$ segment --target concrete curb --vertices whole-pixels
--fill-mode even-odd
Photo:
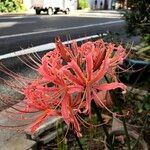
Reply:
[[[18,121],[20,120],[15,120],[12,118],[13,119],[8,118],[10,117],[9,115],[11,114],[6,114],[10,111],[11,112],[16,113],[16,110],[10,107],[10,108],[7,109],[0,112],[0,125],[2,125],[6,126],[6,127],[2,127],[0,131],[0,150],[26,150],[30,149],[34,147],[36,147],[36,142],[32,140],[27,139],[26,134],[23,132],[19,132],[16,127],[16,130],[10,127],[7,127],[8,126],[17,126],[21,125],[22,122]],[[19,107],[18,106],[18,104],[14,105],[15,108]],[[6,112],[7,110],[8,112]]]
[[[21,135],[18,137],[17,138],[14,134],[14,137],[3,145],[1,147],[0,145],[0,150],[31,150],[36,149],[36,142],[32,140],[27,139]]]
[[[21,52],[21,50],[14,52],[2,55],[0,55],[0,60],[6,59],[9,58],[17,57],[23,55],[34,53],[40,52],[48,50],[51,50],[55,48],[55,43],[47,43],[49,44],[45,44],[37,46],[31,48],[23,49]],[[99,35],[90,35],[92,36],[82,37],[74,40],[77,42],[80,42],[91,39],[99,38],[101,36]],[[64,41],[63,44],[68,44],[72,43],[72,41]],[[106,34],[106,33],[102,35],[104,36],[108,34]]]

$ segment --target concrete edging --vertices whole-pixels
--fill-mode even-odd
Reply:
[[[2,55],[0,55],[0,60],[2,60],[6,59],[20,56],[28,54],[40,52],[54,49],[55,47],[55,43],[48,43],[46,44],[45,44],[37,46],[30,48],[25,49],[10,53]],[[73,39],[77,42],[79,42],[91,39],[98,38],[102,35],[92,35],[90,36],[84,37],[76,39]],[[64,41],[63,44],[69,44],[74,40],[69,40],[71,41]],[[103,36],[105,36],[108,34],[103,34]]]

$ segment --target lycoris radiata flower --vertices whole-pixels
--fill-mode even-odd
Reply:
[[[31,80],[14,73],[9,70],[3,66],[0,69],[2,71],[18,82],[12,82],[11,84],[9,80],[3,80],[5,83],[13,88],[25,96],[23,100],[24,106],[20,107],[20,109],[17,109],[20,113],[22,115],[26,113],[40,112],[40,115],[34,118],[34,122],[30,122],[32,123],[31,129],[33,133],[48,117],[57,116],[62,118],[68,127],[73,126],[73,128],[78,137],[82,136],[80,129],[80,123],[84,123],[81,117],[82,114],[86,115],[90,117],[92,113],[91,106],[91,102],[94,101],[98,107],[108,110],[111,114],[112,113],[110,109],[112,105],[111,95],[110,97],[109,91],[118,88],[122,89],[124,91],[126,90],[126,86],[117,79],[116,70],[126,57],[125,50],[121,45],[117,46],[112,43],[106,43],[101,39],[94,42],[89,41],[84,43],[79,47],[74,40],[68,47],[62,44],[61,40],[58,38],[56,38],[56,48],[52,51],[49,52],[42,57],[41,62],[35,62],[32,58],[34,65],[32,65],[39,74],[37,78]],[[12,98],[1,95],[1,100],[7,99],[7,103],[11,101]],[[111,82],[107,83],[104,77],[107,76]],[[26,64],[32,64],[27,62],[26,62]]]

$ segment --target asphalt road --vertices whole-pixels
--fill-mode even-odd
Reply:
[[[0,16],[0,55],[2,55],[8,53],[35,46],[48,43],[53,42],[56,36],[60,36],[63,41],[66,41],[67,39],[71,39],[102,33],[106,33],[107,31],[120,32],[123,30],[124,22],[118,17],[98,16],[97,14],[96,16],[92,15],[87,15],[89,14],[78,16],[80,15],[63,15],[58,15],[51,16],[45,15],[38,15],[40,16],[32,15],[8,16]]]

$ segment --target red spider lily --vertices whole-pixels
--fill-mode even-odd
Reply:
[[[83,71],[80,69],[83,69],[79,67],[77,63],[73,60],[69,63],[68,64],[68,69],[72,69],[75,77],[81,82],[81,86],[83,86],[83,93],[85,90],[86,94],[86,98],[85,99],[86,103],[85,112],[91,113],[91,100],[97,100],[97,98],[95,98],[95,94],[93,94],[93,91],[97,91],[95,92],[98,93],[101,91],[106,91],[118,88],[123,88],[121,89],[125,90],[126,86],[123,84],[116,81],[112,83],[108,84],[109,83],[102,84],[100,83],[101,81],[107,73],[107,72],[109,69],[110,64],[110,60],[109,58],[105,58],[102,63],[100,67],[100,68],[95,71],[93,71],[93,64],[92,55],[90,52],[86,57],[86,65],[84,70]],[[73,80],[72,79],[72,84],[77,84],[77,82]],[[68,79],[69,77],[65,78]],[[64,75],[67,76],[67,74]],[[70,72],[71,74],[71,71]],[[70,79],[71,81],[71,78]]]
[[[112,113],[109,108],[111,107],[112,103],[109,91],[117,88],[121,88],[125,92],[126,86],[122,83],[120,83],[117,79],[115,71],[119,64],[121,64],[126,55],[124,48],[120,46],[116,47],[113,43],[106,43],[102,40],[98,40],[94,42],[87,42],[79,46],[74,40],[70,47],[63,45],[60,39],[56,37],[56,49],[52,51],[47,53],[42,59],[41,65],[38,64],[39,68],[35,70],[40,73],[40,78],[33,80],[21,88],[21,92],[25,95],[24,100],[25,106],[21,110],[22,113],[28,112],[39,111],[41,115],[33,122],[32,131],[34,132],[41,123],[51,116],[60,116],[65,122],[69,127],[73,125],[75,131],[77,136],[81,136],[80,129],[80,122],[84,123],[77,115],[83,114],[91,116],[91,101],[95,101],[97,106],[105,109]],[[103,77],[108,76],[110,79],[111,83],[107,83]]]

